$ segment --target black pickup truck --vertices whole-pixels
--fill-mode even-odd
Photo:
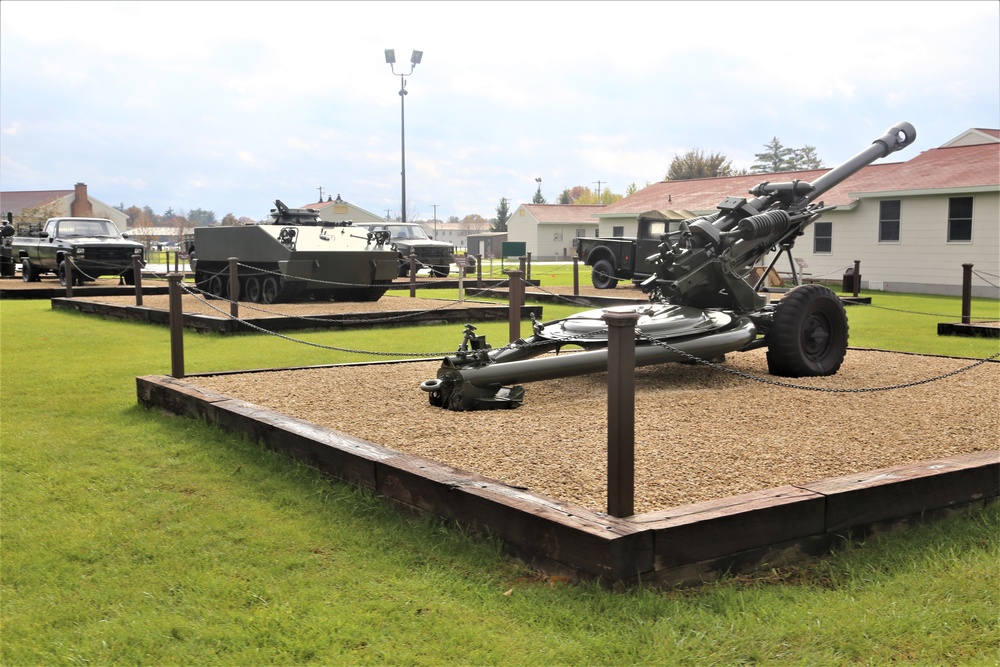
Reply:
[[[652,210],[638,215],[637,237],[596,238],[580,237],[576,238],[576,252],[581,261],[591,267],[592,284],[598,289],[614,289],[620,279],[630,279],[635,283],[639,283],[655,273],[655,267],[649,259],[659,257],[658,247],[665,242],[671,242],[678,233],[682,217],[673,217],[660,211]]]
[[[126,284],[134,284],[133,261],[137,256],[142,263],[145,249],[141,243],[128,240],[110,219],[62,217],[48,219],[41,230],[22,230],[11,239],[11,252],[13,261],[20,262],[23,282],[37,282],[44,273],[55,273],[63,286],[67,285],[67,259],[72,259],[74,283],[81,284],[86,281],[92,281],[102,276],[121,276]]]

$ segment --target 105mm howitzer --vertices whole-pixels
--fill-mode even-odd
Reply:
[[[817,284],[802,285],[788,292],[773,306],[746,279],[755,265],[771,251],[790,252],[797,237],[825,211],[833,210],[816,201],[825,193],[866,166],[910,145],[917,135],[912,125],[904,121],[890,128],[867,148],[811,183],[797,180],[777,183],[763,182],[749,191],[752,198],[728,197],[719,204],[717,213],[682,221],[679,231],[663,234],[657,254],[650,258],[657,271],[640,285],[650,304],[582,312],[565,319],[545,323],[533,322],[533,336],[494,350],[467,325],[464,340],[455,355],[444,358],[436,378],[421,383],[432,405],[457,410],[517,407],[523,401],[524,389],[519,383],[606,371],[608,336],[604,315],[610,311],[636,313],[636,366],[697,359],[712,360],[730,352],[767,348],[768,371],[775,376],[796,377],[833,375],[839,370],[847,350],[848,324],[843,305],[831,289]],[[582,352],[536,358],[569,345],[581,347]]]

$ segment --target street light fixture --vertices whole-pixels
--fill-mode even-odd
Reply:
[[[406,222],[406,194],[405,171],[405,97],[407,93],[405,86],[406,82],[405,77],[411,75],[416,65],[420,64],[422,57],[422,51],[413,50],[410,61],[411,65],[410,71],[405,73],[396,73],[394,68],[395,60],[395,56],[394,49],[385,49],[385,62],[390,65],[392,73],[400,77],[401,81],[401,87],[399,93],[401,100],[401,169],[402,195],[401,214],[402,222]]]

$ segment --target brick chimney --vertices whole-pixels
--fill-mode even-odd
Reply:
[[[78,182],[75,186],[75,197],[70,207],[70,213],[71,217],[93,217],[94,214],[92,205],[89,201],[86,184]]]

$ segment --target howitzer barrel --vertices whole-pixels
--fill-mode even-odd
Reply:
[[[804,198],[801,204],[808,204],[877,159],[885,157],[910,145],[916,138],[915,128],[909,122],[900,122],[890,128],[880,137],[873,141],[872,145],[812,182],[813,191]]]
[[[503,385],[568,377],[606,371],[608,363],[608,349],[577,352],[548,357],[494,364],[458,370],[442,367],[438,380],[425,381],[421,386],[425,392],[440,391],[459,396],[461,401],[444,400],[444,404],[452,409],[463,410],[477,409],[476,403],[484,399],[491,401]],[[710,359],[744,348],[755,339],[757,332],[756,325],[748,318],[740,318],[724,331],[671,342],[669,347],[653,344],[636,346],[635,363],[637,367],[686,360],[688,355],[703,359]]]

